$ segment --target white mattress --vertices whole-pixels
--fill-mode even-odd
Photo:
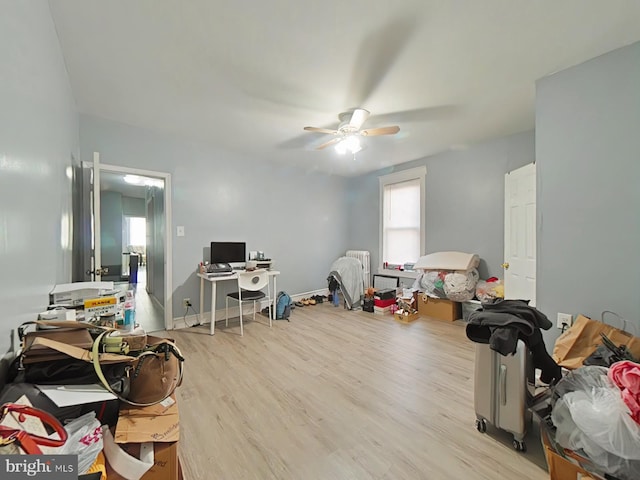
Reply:
[[[420,257],[414,266],[415,270],[446,270],[467,271],[478,267],[480,259],[478,255],[468,253],[452,251],[447,251],[443,252],[436,252]]]

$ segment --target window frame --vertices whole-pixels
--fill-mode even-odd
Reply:
[[[425,201],[426,195],[425,190],[427,169],[426,166],[420,166],[386,175],[379,176],[379,244],[378,273],[383,274],[388,274],[391,272],[397,272],[398,276],[406,276],[408,273],[383,268],[383,257],[384,247],[383,243],[384,233],[384,189],[388,185],[415,180],[419,180],[420,188],[420,255],[423,255],[426,250],[425,234],[426,230],[425,226],[426,208]]]

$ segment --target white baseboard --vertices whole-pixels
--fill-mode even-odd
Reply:
[[[178,329],[187,328],[199,325],[210,324],[210,311],[206,312],[202,312],[198,315],[189,315],[185,317],[175,317],[173,320],[173,328]],[[297,301],[303,298],[307,298],[316,295],[328,295],[327,289],[320,289],[312,291],[299,293],[290,296],[293,302]],[[239,316],[239,305],[229,306],[229,318],[232,319]],[[217,309],[215,313],[216,323],[225,319],[225,308]],[[243,315],[251,315],[253,311],[252,303],[245,303],[243,306]],[[268,299],[262,299],[256,306],[257,314],[264,308],[268,306]]]

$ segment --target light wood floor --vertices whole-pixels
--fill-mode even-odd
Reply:
[[[215,337],[208,336],[208,326],[170,332],[186,356],[186,377],[178,392],[181,421],[180,454],[186,480],[243,479],[386,479],[444,479],[539,480],[548,479],[539,443],[533,434],[527,438],[528,453],[517,453],[511,446],[511,436],[490,427],[487,435],[475,431],[473,401],[473,344],[465,338],[464,324],[422,319],[407,325],[366,312],[351,312],[325,304],[294,309],[290,322],[276,321],[270,330],[267,319],[259,315],[256,322],[245,323],[244,337],[240,337],[237,322],[224,329],[224,322],[217,325]]]

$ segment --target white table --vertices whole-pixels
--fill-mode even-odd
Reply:
[[[216,291],[218,282],[234,280],[237,284],[238,275],[236,271],[230,275],[218,276],[209,276],[205,274],[198,273],[197,276],[200,277],[200,300],[199,305],[201,314],[204,312],[204,289],[205,281],[211,282],[211,314],[210,335],[214,335],[215,331]],[[273,279],[273,293],[270,300],[273,304],[277,295],[277,289],[276,278],[281,272],[274,270],[268,270],[268,275],[270,280]],[[275,308],[271,308],[271,314],[272,320],[275,320]]]

